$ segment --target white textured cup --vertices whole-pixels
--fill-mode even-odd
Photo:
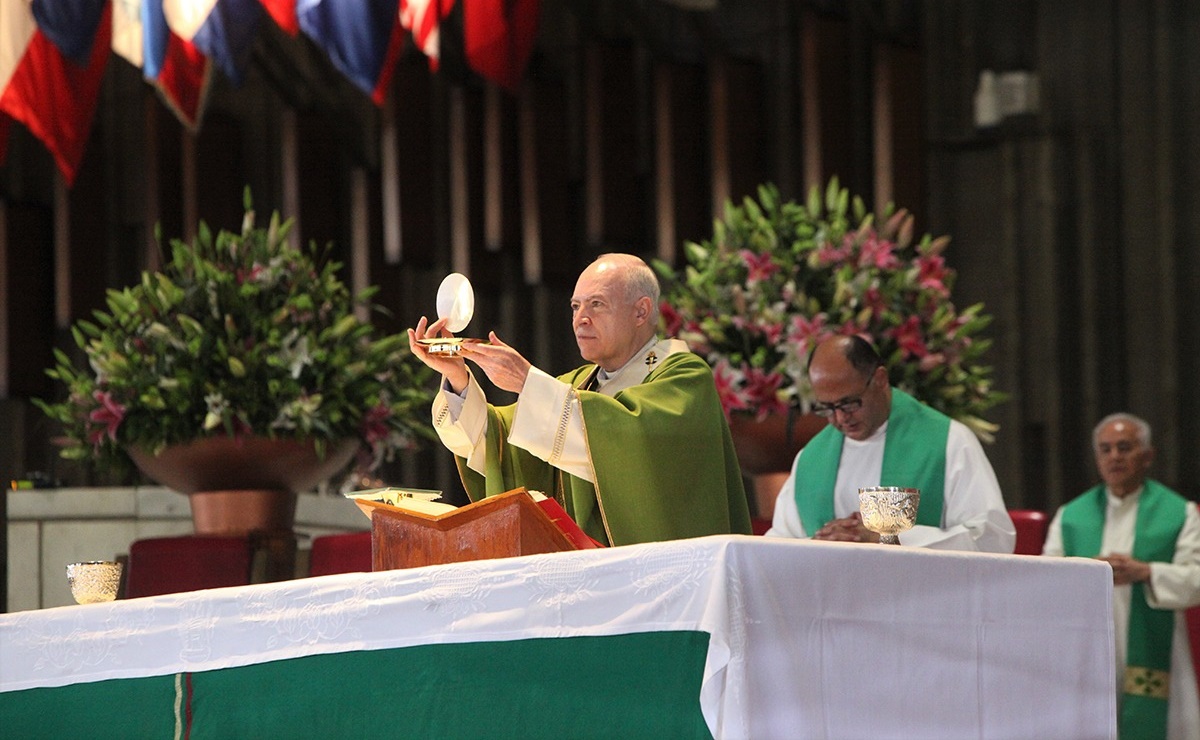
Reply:
[[[66,569],[68,582],[73,596],[77,603],[82,604],[102,603],[115,600],[118,593],[122,569],[122,563],[111,561],[86,561],[67,564]]]

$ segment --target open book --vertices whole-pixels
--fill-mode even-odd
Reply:
[[[363,513],[370,519],[374,509],[384,506],[422,515],[434,520],[440,520],[468,510],[483,503],[486,499],[461,507],[434,500],[441,497],[441,492],[433,490],[396,488],[389,487],[351,492],[343,495],[355,502]],[[605,546],[586,534],[566,512],[558,502],[539,491],[529,491],[522,488],[507,493],[523,493],[529,496],[549,519],[577,549],[589,549]]]
[[[430,515],[438,515],[457,510],[453,504],[435,501],[442,497],[442,492],[435,490],[386,487],[349,492],[344,494],[346,498],[357,501],[367,501],[383,503],[408,511],[414,511]],[[371,507],[360,505],[358,506],[369,519],[371,515]]]

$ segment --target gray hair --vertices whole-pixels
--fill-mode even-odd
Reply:
[[[652,269],[639,257],[625,253],[607,253],[599,256],[594,263],[608,261],[618,268],[618,274],[625,298],[631,305],[643,297],[648,297],[651,301],[650,325],[657,325],[659,313],[660,289],[657,277]]]
[[[1132,414],[1125,412],[1117,412],[1104,417],[1093,429],[1093,448],[1097,447],[1099,442],[1099,435],[1102,429],[1109,424],[1120,421],[1128,423],[1134,427],[1139,442],[1146,448],[1152,448],[1151,427],[1146,421]]]

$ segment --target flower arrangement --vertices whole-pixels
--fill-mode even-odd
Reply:
[[[980,361],[991,343],[979,334],[991,322],[980,303],[958,312],[949,298],[955,275],[942,257],[950,237],[913,239],[913,216],[889,206],[878,221],[833,178],[823,193],[813,187],[805,204],[782,201],[774,185],[760,186],[757,200],[747,197],[740,206],[727,204],[724,220],[716,220],[711,240],[685,243],[686,264],[681,272],[658,260],[654,264],[664,283],[662,316],[666,333],[684,339],[711,364],[725,411],[753,411],[759,418],[794,407],[806,412],[811,393],[806,367],[808,352],[830,334],[861,334],[874,343],[883,358],[892,384],[972,428],[981,438],[990,440],[997,427],[982,416],[1004,397],[991,387],[991,368]]]
[[[64,427],[66,443],[61,456],[123,466],[128,463],[127,448],[134,447],[156,454],[170,445],[216,436],[251,436],[314,441],[320,454],[331,441],[361,439],[359,466],[371,470],[397,450],[433,434],[426,417],[431,398],[432,372],[410,355],[405,335],[372,338],[372,326],[356,317],[354,308],[366,305],[378,288],[370,288],[354,297],[336,275],[341,266],[312,244],[306,252],[287,245],[289,225],[273,213],[267,228],[257,227],[248,190],[241,232],[212,232],[203,222],[192,245],[172,239],[170,260],[159,273],[142,273],[140,285],[107,292],[107,311],[95,311],[93,320],[80,320],[71,328],[74,339],[86,357],[88,368],[77,368],[65,352],[56,351],[56,366],[46,372],[66,385],[67,397],[58,403],[37,402],[45,413]]]

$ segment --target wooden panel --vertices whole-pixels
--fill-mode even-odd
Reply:
[[[888,138],[891,148],[888,152],[876,152],[876,156],[885,158],[890,171],[891,199],[899,207],[904,207],[916,215],[919,221],[927,220],[925,189],[924,124],[924,104],[921,71],[921,52],[917,49],[888,43],[881,51],[881,58],[887,69],[886,74],[890,134]],[[883,208],[884,202],[875,202],[875,208]]]
[[[359,506],[371,512],[373,565],[375,571],[476,560],[565,551],[577,549],[521,488],[473,503],[446,514],[428,515],[370,501],[359,501]]]
[[[111,245],[106,195],[105,158],[106,153],[94,129],[90,141],[90,156],[84,157],[73,187],[67,192],[67,238],[69,242],[69,304],[71,321],[90,316],[93,309],[104,307],[107,286],[121,287],[132,283],[133,276],[119,269],[115,254],[118,245]],[[139,245],[131,244],[128,250],[134,254],[130,264],[135,263]]]
[[[602,230],[598,243],[590,245],[608,250],[638,251],[648,244],[645,226],[645,206],[649,201],[645,189],[644,172],[639,171],[640,142],[638,132],[643,112],[639,105],[637,72],[633,49],[625,45],[599,44],[597,48],[600,66],[599,88],[599,118],[588,122],[592,126],[599,126],[601,187]]]
[[[150,183],[155,189],[158,206],[156,218],[162,234],[162,248],[165,258],[169,260],[169,244],[171,239],[184,237],[183,212],[182,155],[180,143],[183,130],[176,117],[166,110],[160,108],[146,117],[152,130],[147,134],[154,138],[155,160],[155,176]],[[161,106],[157,99],[152,105]]]
[[[537,194],[539,205],[539,226],[541,235],[542,281],[573,286],[579,270],[576,260],[576,227],[580,213],[578,199],[572,196],[578,192],[572,185],[566,85],[556,81],[539,81],[532,91],[536,132]]]
[[[54,328],[54,276],[52,262],[48,257],[53,251],[53,215],[50,209],[36,204],[8,203],[0,212],[7,217],[6,229],[8,237],[6,262],[1,280],[6,281],[6,306],[1,309],[7,311],[8,346],[3,349],[8,362],[8,385],[6,397],[51,397],[56,384],[43,372],[53,364]]]
[[[709,133],[705,69],[699,65],[676,64],[671,67],[671,81],[673,172],[676,234],[680,243],[685,240],[699,241],[711,235],[713,214],[710,208],[711,192],[707,144]]]
[[[819,151],[821,157],[820,172],[821,184],[837,174],[846,184],[853,173],[852,105],[849,83],[850,32],[848,23],[842,19],[805,11],[802,15],[802,23],[813,45],[811,58],[816,67],[815,71],[804,70],[806,81],[816,85],[817,125],[819,144],[806,143],[806,151]],[[812,111],[805,110],[805,115],[812,115]]]
[[[296,117],[299,191],[299,203],[298,224],[301,243],[305,248],[314,241],[322,248],[331,241],[334,245],[329,255],[344,265],[342,277],[347,280],[351,254],[349,219],[350,206],[346,181],[348,164],[337,141],[338,128],[321,116],[300,115]]]
[[[753,195],[758,185],[770,178],[767,156],[767,129],[764,105],[765,91],[762,64],[741,60],[728,60],[726,64],[728,76],[729,134],[726,144],[729,153],[730,181],[730,197],[733,202],[739,202],[747,195]]]
[[[432,83],[426,61],[422,55],[405,55],[397,65],[393,85],[401,212],[402,258],[405,264],[428,268],[442,259],[445,245],[440,242],[437,221],[444,209],[438,196],[441,181],[439,153],[443,151],[438,125],[439,119],[433,108]]]
[[[242,125],[235,117],[211,109],[207,114],[202,128],[196,139],[196,203],[198,216],[215,231],[221,228],[240,230],[243,213],[242,202],[243,190],[248,181],[244,163]]]

